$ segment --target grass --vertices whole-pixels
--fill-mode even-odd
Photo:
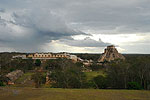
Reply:
[[[138,90],[107,90],[89,89],[62,89],[44,88],[37,89],[33,88],[21,88],[3,87],[5,88],[0,88],[0,100],[150,100],[150,91]]]
[[[15,81],[15,85],[12,86],[15,87],[32,87],[33,86],[32,82],[33,83],[31,80],[31,76],[35,73],[31,72],[28,72],[26,73]]]
[[[27,73],[26,73],[18,79],[17,78],[16,83],[21,83],[22,82],[29,77],[31,77],[34,73],[29,72]]]
[[[101,75],[105,76],[104,72],[105,71],[102,70],[98,71],[86,72],[85,73],[87,77],[87,80],[90,80],[95,77],[99,75]]]

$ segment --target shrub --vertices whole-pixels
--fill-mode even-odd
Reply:
[[[140,85],[138,84],[140,83],[134,82],[128,82],[127,87],[129,89],[139,90],[142,89]]]
[[[102,89],[108,88],[107,87],[107,78],[101,75],[98,76],[93,79],[94,80],[94,84],[95,84],[97,88]]]
[[[38,59],[35,60],[35,65],[38,66],[40,66],[41,65],[41,61]]]
[[[93,88],[91,89],[95,88],[94,89],[98,88],[94,81],[95,80],[87,80],[85,83],[84,81],[83,88]]]
[[[93,64],[89,66],[92,70],[92,71],[96,71],[101,69],[104,68],[100,65],[98,65],[94,63],[95,64]]]
[[[43,73],[37,72],[31,76],[31,78],[35,83],[35,87],[38,88],[42,85],[40,84],[44,84],[45,82],[45,75],[41,74]]]
[[[0,81],[0,86],[4,86],[3,82]]]
[[[77,64],[73,63],[71,60],[65,59],[58,59],[52,62],[49,61],[47,65],[48,65],[48,70],[49,68],[51,72],[50,77],[50,78],[52,82],[51,86],[53,87],[60,88],[83,88],[84,86],[83,87],[86,78],[85,74],[82,71],[80,66],[79,68],[80,64],[79,63]]]

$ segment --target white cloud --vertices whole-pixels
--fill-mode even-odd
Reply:
[[[71,51],[73,53],[98,53],[103,52],[104,47],[81,47],[71,46],[64,44],[57,40],[53,41],[51,43],[47,43],[44,45],[42,45],[43,51],[48,52],[52,51],[50,52],[57,52],[55,53],[60,52],[70,52]]]

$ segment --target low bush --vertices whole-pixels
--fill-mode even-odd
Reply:
[[[107,84],[107,78],[101,75],[100,75],[98,76],[93,79],[94,82],[94,86],[95,84],[97,88],[102,89],[106,89],[107,87],[108,82]]]
[[[139,83],[135,82],[128,82],[127,88],[129,89],[138,90],[142,89]]]

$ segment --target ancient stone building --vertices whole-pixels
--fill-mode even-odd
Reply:
[[[9,79],[8,81],[9,86],[10,85],[14,84],[15,81],[24,74],[21,70],[16,70],[14,71],[9,73],[5,76]]]
[[[124,60],[125,58],[122,54],[118,53],[118,52],[114,45],[110,45],[109,47],[108,45],[106,49],[105,49],[103,54],[102,54],[98,60],[98,62],[102,62],[107,61],[109,62],[116,59],[120,59]]]
[[[21,55],[13,56],[12,59],[18,58],[27,59],[38,59],[42,60],[53,59],[64,58],[72,60],[74,62],[81,61],[82,59],[78,57],[75,55],[74,55],[67,53],[63,52],[65,53],[36,53],[25,55]]]
[[[66,53],[55,54],[49,53],[36,53],[34,54],[30,54],[29,53],[28,58],[37,59],[50,59],[63,58],[67,58],[68,56],[68,54]]]
[[[33,54],[29,54],[27,57],[28,58],[37,59],[41,59],[42,61],[42,59],[46,60],[47,59],[51,59],[64,58],[70,59],[75,62],[77,62],[80,58],[75,55],[73,55],[66,53],[54,53],[56,54],[52,53],[37,53]]]

